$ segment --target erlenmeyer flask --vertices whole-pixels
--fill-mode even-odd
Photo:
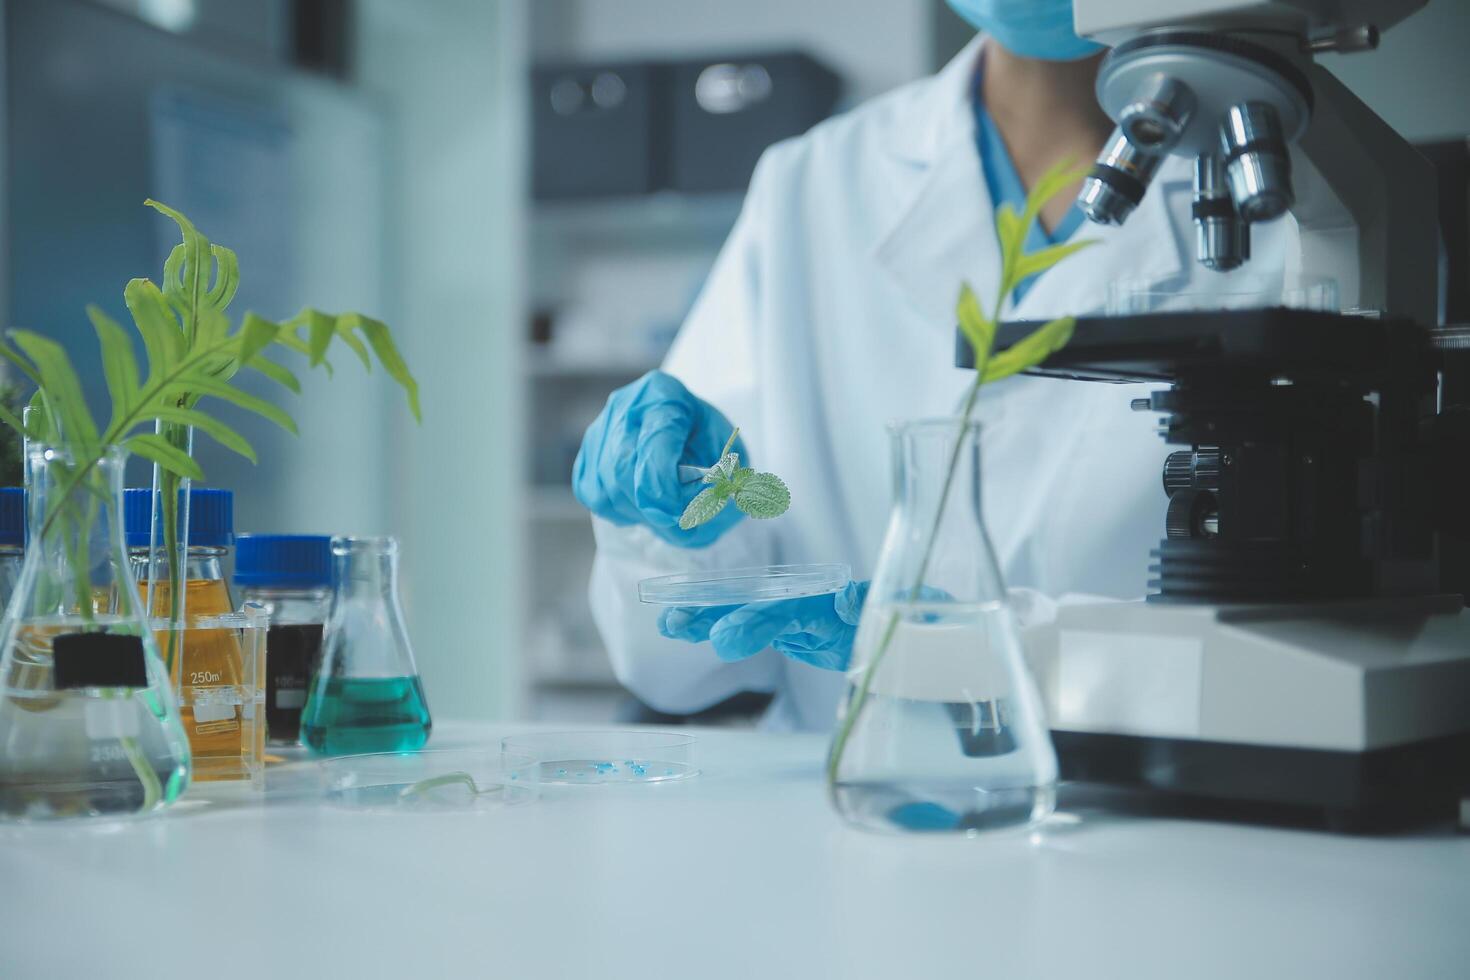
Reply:
[[[1041,821],[1054,807],[1057,765],[1036,688],[1024,661],[1017,629],[981,517],[979,424],[944,418],[894,425],[895,505],[858,630],[849,673],[849,695],[841,708],[828,762],[829,795],[837,811],[850,822],[871,830],[972,832]]]
[[[321,666],[311,688],[301,721],[301,742],[318,754],[332,755],[419,750],[426,742],[432,727],[404,621],[397,590],[397,543],[393,538],[333,538],[333,595],[324,632]]]
[[[190,758],[175,699],[151,631],[146,627],[137,590],[126,557],[120,511],[125,452],[111,448],[95,466],[77,466],[67,453],[32,443],[28,448],[29,536],[20,577],[0,628],[0,816],[21,820],[142,813],[171,803],[188,787]]]

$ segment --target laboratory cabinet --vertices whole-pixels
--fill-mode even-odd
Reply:
[[[841,91],[838,75],[810,55],[797,51],[723,54],[691,60],[630,62],[600,61],[546,64],[532,70],[530,86],[534,198],[544,200],[648,194],[662,189],[684,192],[739,191],[746,186],[760,155],[770,144],[802,133],[832,112]]]

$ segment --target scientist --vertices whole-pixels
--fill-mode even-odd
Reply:
[[[613,393],[584,438],[573,475],[575,495],[593,513],[597,550],[590,587],[591,606],[619,679],[651,707],[673,713],[695,712],[742,691],[774,692],[768,727],[821,730],[832,726],[866,586],[856,582],[837,595],[712,610],[660,609],[638,603],[635,583],[653,575],[775,563],[844,562],[865,580],[877,558],[891,502],[887,422],[954,414],[972,375],[953,366],[956,298],[964,281],[989,303],[1001,268],[993,216],[999,203],[1019,204],[1038,177],[1064,157],[1090,163],[1112,130],[1092,95],[1100,48],[1073,34],[1071,0],[949,0],[982,33],[936,76],[912,83],[767,150],[756,169],[740,216],[663,369]],[[1129,411],[1133,387],[1018,376],[982,389],[984,515],[1006,583],[1052,596],[1076,592],[1135,599],[1145,593],[1149,549],[1162,533],[1166,499],[1158,480],[1166,448],[1147,419]],[[1252,264],[1228,275],[1205,270],[1192,259],[1190,162],[1171,156],[1123,228],[1087,224],[1066,194],[1047,205],[1029,248],[1084,235],[1100,243],[1016,288],[1006,316],[1026,320],[1103,311],[1112,283],[1135,289],[1200,292],[1280,289],[1290,218],[1256,229]],[[712,465],[735,424],[740,426],[742,461],[784,477],[793,495],[790,511],[778,520],[752,521],[730,506],[706,526],[683,532],[675,522],[700,485],[679,483],[678,464]]]

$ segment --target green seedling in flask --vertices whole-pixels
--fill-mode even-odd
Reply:
[[[718,462],[706,470],[702,480],[707,487],[692,499],[679,519],[680,529],[691,530],[713,519],[733,500],[738,509],[752,518],[769,519],[783,515],[790,506],[790,492],[784,482],[774,474],[756,471],[749,467],[741,467],[739,454],[731,450],[740,430],[736,428],[725,445]]]
[[[1028,195],[1022,213],[1005,203],[996,210],[996,230],[1001,248],[1002,266],[998,291],[988,317],[970,286],[963,283],[956,309],[959,328],[974,352],[975,375],[958,418],[962,424],[971,421],[982,386],[1037,366],[1069,342],[1076,322],[1068,315],[1049,321],[1001,353],[991,352],[1007,299],[1020,282],[1051,267],[1096,241],[1086,240],[1057,244],[1029,253],[1025,251],[1025,242],[1044,205],[1085,174],[1074,169],[1072,161],[1064,161],[1045,173]],[[827,774],[829,789],[836,783],[842,757],[856,723],[865,708],[873,680],[892,643],[900,619],[896,611],[889,618],[870,662],[863,669],[839,718],[838,728],[829,752]],[[961,458],[964,440],[956,440],[934,523],[928,535],[923,557],[910,593],[911,600],[917,600],[922,593],[939,528]]]

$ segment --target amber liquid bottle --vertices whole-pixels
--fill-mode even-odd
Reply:
[[[236,607],[222,568],[232,543],[232,494],[226,490],[193,489],[189,501],[189,538],[186,563],[183,628],[173,631],[156,627],[169,619],[173,596],[165,561],[157,561],[157,581],[152,581],[150,617],[159,651],[171,668],[171,681],[179,698],[181,719],[190,744],[196,782],[248,779],[257,774],[264,754],[265,730],[257,665],[251,662],[237,628],[210,628],[209,620],[234,613]],[[129,490],[124,504],[132,566],[144,603],[149,603],[150,579],[156,570],[149,560],[147,490]],[[133,501],[134,494],[145,495],[141,507]]]

